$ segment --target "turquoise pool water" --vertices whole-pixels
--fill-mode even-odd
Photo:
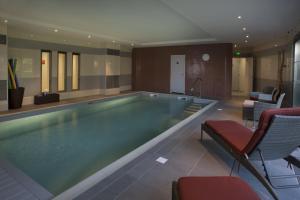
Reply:
[[[189,116],[184,110],[191,102],[179,100],[173,97],[150,97],[146,95],[136,95],[107,101],[81,105],[59,111],[52,112],[8,121],[0,122],[0,155],[9,161],[53,194],[57,195],[116,160],[155,137],[175,124]]]

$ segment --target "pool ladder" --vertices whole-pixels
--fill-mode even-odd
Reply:
[[[186,107],[184,111],[191,114],[198,112],[202,107],[202,105],[198,103],[192,103],[187,107]]]

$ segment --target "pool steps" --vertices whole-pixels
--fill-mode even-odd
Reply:
[[[187,107],[186,107],[184,111],[190,113],[195,113],[199,111],[202,107],[203,106],[199,103],[192,103]]]

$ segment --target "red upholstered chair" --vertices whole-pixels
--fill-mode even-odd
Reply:
[[[180,178],[177,182],[173,182],[172,189],[172,200],[260,200],[259,196],[255,193],[247,183],[237,177],[232,177],[228,176],[226,177],[220,176],[218,177],[184,177]]]
[[[222,146],[241,164],[257,177],[273,196],[277,200],[277,196],[272,187],[272,177],[268,173],[265,161],[268,160],[282,159],[288,157],[300,144],[300,108],[284,108],[282,109],[274,109],[266,110],[261,114],[257,129],[253,133],[251,130],[236,122],[227,120],[219,121],[207,120],[202,126],[201,141],[203,132],[204,131],[208,134]],[[259,160],[262,162],[266,176],[264,176],[251,164],[250,159]]]

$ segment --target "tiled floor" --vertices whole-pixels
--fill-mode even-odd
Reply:
[[[230,119],[238,121],[242,123],[241,118],[241,99],[236,99],[229,102],[223,102],[218,104],[213,108],[204,114],[203,116],[165,140],[138,158],[78,197],[77,200],[114,200],[171,200],[171,185],[172,181],[177,179],[182,176],[228,176],[229,174],[233,159],[225,152],[212,140],[207,136],[204,137],[204,142],[200,142],[200,123],[207,119]],[[272,199],[268,193],[252,175],[242,167],[238,175],[239,175],[251,185],[263,199]],[[278,191],[280,198],[284,200],[300,199],[300,188],[279,190]],[[272,169],[275,173],[284,173],[288,171],[284,164],[280,169],[276,168]],[[168,162],[165,164],[161,164],[155,161],[160,156],[167,158]],[[216,110],[221,107],[224,110]]]

